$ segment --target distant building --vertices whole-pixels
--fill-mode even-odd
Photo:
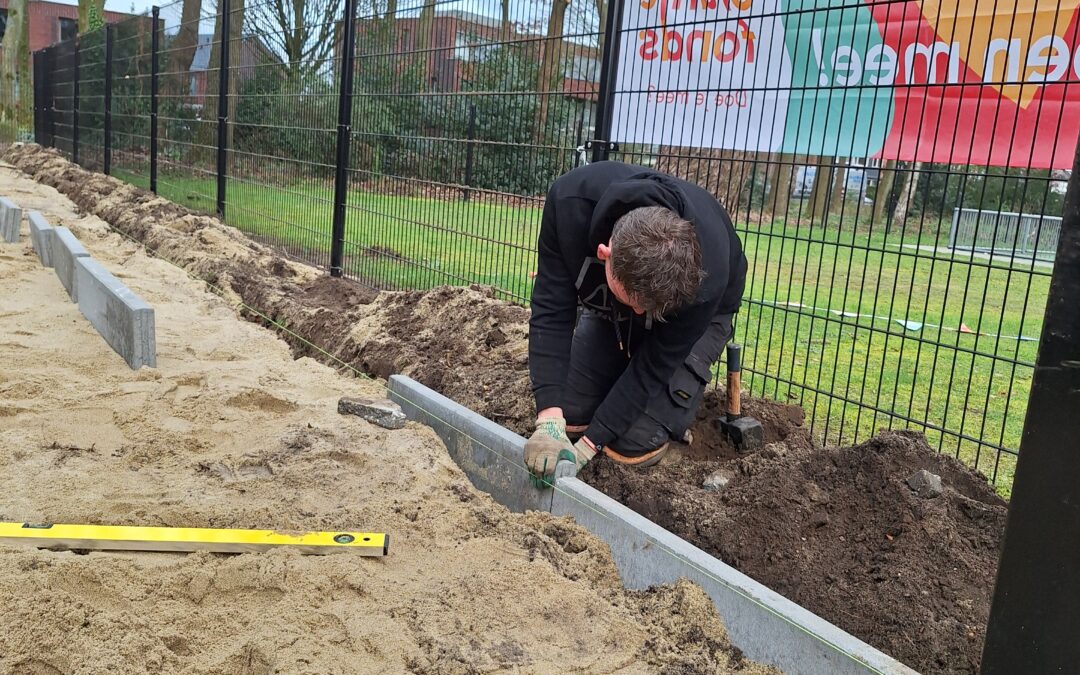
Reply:
[[[72,38],[77,34],[78,6],[39,0],[30,0],[27,4],[27,11],[29,27],[28,38],[28,51],[33,52],[58,42]],[[0,0],[0,44],[6,29],[8,0]],[[114,24],[135,15],[125,13],[105,11],[106,23]]]

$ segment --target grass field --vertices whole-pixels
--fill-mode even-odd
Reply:
[[[1019,262],[993,262],[914,248],[941,245],[938,227],[891,232],[846,226],[838,220],[826,226],[791,223],[795,218],[779,217],[740,233],[751,268],[736,337],[744,346],[747,383],[752,393],[801,404],[813,419],[815,432],[829,443],[851,443],[887,427],[925,430],[931,444],[996,477],[997,489],[1008,495],[1016,458],[995,448],[1018,448],[1038,342],[1017,337],[1039,338],[1049,282],[1049,269]],[[520,301],[529,297],[540,208],[389,195],[353,190],[348,201],[345,268],[348,275],[383,288],[426,288],[442,284],[472,282],[496,286]],[[317,264],[329,263],[332,190],[330,183],[271,186],[231,180],[227,191],[227,221],[232,225]],[[159,181],[160,194],[192,208],[214,211],[214,180],[164,174]],[[145,175],[117,175],[146,187]]]

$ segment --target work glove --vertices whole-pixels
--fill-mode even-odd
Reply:
[[[567,460],[575,463],[576,470],[580,470],[597,453],[582,439],[575,444],[567,438],[565,418],[545,418],[537,420],[535,430],[525,445],[525,463],[530,472],[533,485],[539,488],[549,486],[558,461]]]

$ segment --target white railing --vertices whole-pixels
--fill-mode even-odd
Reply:
[[[1056,255],[1061,223],[1061,217],[961,208],[955,208],[949,238],[949,248],[956,250],[966,250],[1013,258],[1046,260],[1053,261]]]

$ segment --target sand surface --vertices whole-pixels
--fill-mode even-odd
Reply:
[[[514,515],[473,489],[431,430],[414,425],[390,432],[335,412],[339,396],[381,395],[380,385],[345,376],[306,357],[296,360],[275,334],[238,318],[231,305],[167,262],[151,258],[55,191],[6,166],[0,168],[0,193],[72,229],[97,260],[156,308],[158,368],[133,371],[106,345],[70,301],[53,271],[42,267],[30,249],[26,224],[19,244],[0,243],[0,520],[172,526],[387,531],[393,536],[390,557],[302,556],[283,551],[244,555],[50,552],[0,544],[0,673],[357,673],[758,672],[732,650],[712,605],[698,587],[685,583],[634,594],[621,589],[606,546],[571,522],[540,514]],[[259,251],[215,230],[215,245],[258,257]],[[289,272],[303,279],[315,274],[298,265]]]

